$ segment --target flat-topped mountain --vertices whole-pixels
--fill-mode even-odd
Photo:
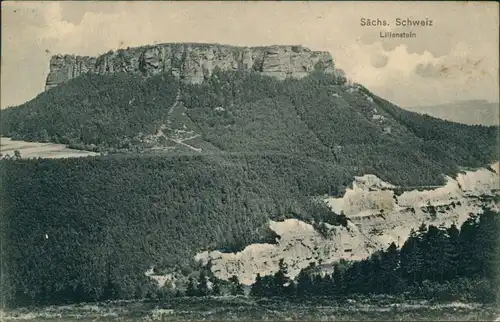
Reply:
[[[335,73],[340,77],[344,77],[342,71],[336,70],[330,53],[321,51],[314,51],[299,45],[278,46],[242,47],[214,44],[178,43],[166,43],[111,51],[97,57],[62,55],[53,56],[50,61],[50,72],[46,81],[46,90],[86,73],[105,74],[120,72],[140,73],[144,75],[154,75],[164,72],[169,72],[187,83],[199,83],[208,78],[216,68],[226,71],[253,71],[282,79],[287,77],[302,78],[315,69],[320,69],[327,73]]]
[[[247,153],[305,156],[359,169],[378,169],[378,175],[388,174],[383,179],[399,184],[430,184],[442,181],[438,174],[452,175],[459,166],[483,166],[489,164],[496,155],[498,127],[470,126],[445,121],[406,111],[375,95],[361,85],[348,82],[342,72],[336,69],[330,53],[316,52],[300,46],[240,47],[223,45],[186,43],[153,45],[110,52],[96,58],[75,56],[56,56],[51,59],[51,68],[46,85],[53,88],[20,106],[2,110],[1,134],[14,140],[36,141],[66,144],[73,148],[98,152],[144,152],[174,154],[195,153],[208,154]]]
[[[442,182],[441,173],[452,175],[459,166],[484,166],[495,160],[498,127],[470,126],[445,121],[406,111],[375,95],[361,85],[348,82],[341,71],[337,70],[330,54],[325,52],[316,52],[300,46],[234,47],[225,45],[188,43],[154,45],[110,52],[96,58],[75,56],[54,56],[47,82],[49,89],[25,104],[2,110],[1,134],[12,139],[66,144],[73,148],[98,152],[144,152],[168,154],[268,154],[312,157],[355,169],[376,169],[382,179],[398,184],[415,185]]]

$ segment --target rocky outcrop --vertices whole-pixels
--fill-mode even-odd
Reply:
[[[61,83],[70,79],[75,78],[82,74],[95,70],[96,58],[90,57],[70,56],[67,55],[63,56],[53,56],[50,61],[50,71],[47,77],[46,82],[46,90],[56,86]]]
[[[279,260],[283,258],[288,267],[288,275],[293,278],[297,276],[301,270],[311,264],[331,263],[343,258],[354,260],[360,260],[370,255],[370,253],[379,248],[377,244],[361,234],[353,223],[348,223],[347,227],[324,225],[328,229],[329,237],[322,236],[309,224],[296,219],[288,219],[281,222],[270,221],[270,228],[280,237],[276,244],[251,244],[242,251],[237,253],[225,253],[218,251],[207,251],[196,255],[195,260],[206,265],[210,259],[212,263],[212,270],[218,278],[228,280],[231,276],[236,275],[241,283],[249,285],[254,283],[257,272],[263,276],[274,274],[278,269]]]
[[[481,169],[461,173],[454,179],[448,176],[446,184],[431,190],[417,190],[407,191],[398,196],[394,192],[395,186],[380,179],[374,175],[355,177],[351,188],[347,188],[344,195],[340,198],[329,197],[324,200],[335,213],[344,213],[349,219],[347,226],[332,226],[325,223],[326,234],[320,234],[311,224],[295,219],[288,219],[282,222],[270,221],[270,227],[279,237],[276,244],[251,244],[238,253],[225,253],[215,250],[198,253],[194,259],[203,263],[212,262],[212,270],[217,277],[226,280],[235,274],[241,283],[249,285],[254,282],[256,274],[269,275],[278,271],[278,263],[281,258],[288,265],[288,276],[295,278],[303,267],[307,267],[311,262],[322,268],[327,268],[341,259],[354,260],[365,258],[377,250],[386,249],[392,241],[399,245],[403,245],[410,233],[411,229],[417,229],[423,223],[436,226],[450,226],[453,222],[459,227],[468,217],[470,213],[481,213],[486,206],[498,212],[500,208],[498,202],[499,192],[499,163],[495,163],[490,169]]]
[[[119,72],[138,73],[147,76],[165,72],[169,72],[188,83],[199,83],[210,76],[214,69],[252,71],[275,77],[281,80],[289,77],[300,78],[305,76],[317,68],[327,73],[336,74],[339,78],[346,80],[343,72],[335,68],[331,55],[327,52],[312,51],[302,46],[237,47],[225,45],[211,44],[159,44],[148,46],[111,51],[98,57],[90,57],[63,55],[53,56],[50,61],[50,71],[46,81],[46,90],[85,73],[105,74]]]

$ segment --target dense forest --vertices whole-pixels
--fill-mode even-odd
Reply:
[[[155,131],[157,125],[166,121],[166,110],[174,103],[178,88],[178,84],[171,75],[165,74],[145,79],[131,74],[121,73],[112,75],[100,76],[87,74],[77,78],[65,85],[39,94],[36,98],[20,106],[2,110],[1,130],[3,135],[22,140],[60,143],[92,149],[115,147],[129,147],[135,143],[134,139],[140,133],[149,133]]]
[[[498,127],[471,126],[454,123],[406,111],[374,95],[360,85],[347,83],[342,79],[317,71],[302,79],[288,79],[281,81],[255,73],[217,70],[202,84],[184,84],[168,73],[145,78],[134,74],[84,75],[43,93],[23,105],[2,110],[1,134],[16,139],[64,143],[76,148],[110,152],[146,152],[153,148],[168,148],[169,155],[191,153],[182,145],[169,140],[177,130],[192,132],[193,139],[187,142],[201,153],[214,155],[252,153],[263,155],[289,155],[306,157],[375,174],[390,183],[412,186],[443,183],[442,174],[453,175],[463,166],[475,167],[485,165],[498,158]],[[150,138],[163,131],[159,138]]]
[[[3,279],[2,294],[20,303],[47,302],[72,299],[98,299],[103,296],[108,277],[120,285],[119,298],[126,298],[147,292],[143,288],[148,284],[144,272],[151,267],[175,269],[179,271],[189,267],[193,257],[199,250],[212,249],[235,251],[253,242],[275,242],[275,237],[267,227],[269,219],[293,217],[316,222],[327,221],[335,225],[336,216],[325,205],[314,202],[310,196],[323,195],[346,186],[352,178],[349,173],[330,164],[312,159],[279,155],[259,156],[254,155],[216,156],[148,156],[111,155],[107,156],[58,160],[52,159],[0,160],[1,185],[1,223]]]
[[[251,287],[249,295],[257,297],[282,297],[280,298],[326,296],[338,299],[349,298],[362,295],[396,295],[412,298],[418,297],[430,300],[453,300],[491,302],[500,301],[499,272],[500,254],[499,250],[500,240],[500,214],[485,208],[483,214],[471,215],[459,228],[453,224],[449,227],[441,227],[421,225],[416,231],[412,230],[408,239],[399,249],[394,242],[385,250],[380,250],[364,260],[347,262],[343,260],[334,264],[332,273],[321,272],[321,267],[313,264],[302,270],[293,281],[287,275],[287,267],[281,259],[276,274],[264,276],[257,275],[255,283]],[[243,290],[236,277],[232,277],[225,287],[223,292],[218,280],[208,271],[202,270],[195,285],[192,278],[184,295],[188,296],[225,295],[244,295]],[[206,285],[211,282],[211,291]]]
[[[119,298],[157,297],[157,287],[144,273],[152,267],[163,272],[175,272],[188,277],[198,264],[192,261],[194,254],[203,249],[220,249],[224,251],[236,251],[253,242],[275,242],[277,236],[266,227],[269,219],[299,218],[308,222],[346,225],[345,217],[333,213],[322,204],[315,203],[311,197],[331,192],[347,184],[351,177],[344,171],[331,164],[316,162],[312,159],[277,156],[262,157],[253,155],[222,156],[111,156],[59,160],[49,159],[0,161],[1,183],[1,220],[2,294],[9,305],[61,303]],[[468,287],[484,286],[484,278],[495,278],[495,272],[490,269],[497,266],[498,215],[487,210],[483,215],[473,217],[463,224],[459,232],[456,227],[422,227],[412,234],[399,251],[393,244],[387,251],[374,254],[370,259],[345,266],[334,275],[343,271],[341,292],[401,292],[417,285],[443,287],[444,292],[461,278],[467,278]],[[305,273],[313,280],[319,281],[312,268],[301,273],[300,281]],[[225,291],[229,287],[222,281],[217,281]],[[262,277],[264,285],[270,281],[269,277]]]

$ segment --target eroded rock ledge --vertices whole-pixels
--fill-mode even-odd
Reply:
[[[278,271],[278,261],[283,258],[288,267],[288,275],[294,279],[303,268],[313,263],[331,274],[331,265],[341,259],[352,260],[359,260],[367,257],[375,251],[387,248],[392,241],[402,247],[412,228],[416,230],[422,224],[449,227],[453,222],[459,227],[468,218],[470,213],[481,213],[484,206],[498,211],[500,207],[497,200],[500,194],[499,185],[499,163],[494,163],[490,169],[483,168],[458,174],[456,178],[448,177],[445,185],[429,190],[414,190],[405,192],[397,197],[392,189],[397,187],[370,174],[354,178],[352,188],[347,188],[343,197],[339,198],[328,197],[323,199],[335,213],[343,213],[350,219],[346,227],[325,225],[328,230],[326,237],[315,230],[311,224],[295,219],[290,219],[280,222],[270,221],[270,227],[281,237],[276,244],[251,244],[238,253],[224,253],[217,250],[198,253],[194,259],[205,264],[211,259],[212,269],[216,277],[227,280],[235,274],[241,283],[249,285],[255,281],[256,274],[271,275]],[[434,209],[434,213],[428,209]]]
[[[138,73],[148,76],[164,72],[169,72],[188,83],[199,83],[211,75],[212,71],[217,67],[223,70],[233,70],[252,71],[283,79],[287,77],[300,78],[305,76],[315,69],[319,69],[327,73],[334,73],[338,76],[345,79],[344,73],[340,70],[336,69],[330,52],[313,51],[302,46],[279,45],[260,47],[238,47],[226,45],[212,44],[166,43],[111,51],[98,57],[63,55],[53,56],[50,61],[50,71],[47,78],[45,90],[47,90],[85,73],[106,74],[120,72]]]

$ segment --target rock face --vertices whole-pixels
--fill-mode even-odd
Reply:
[[[242,284],[250,285],[255,281],[255,277],[258,272],[263,276],[274,274],[278,269],[279,260],[283,258],[288,267],[288,275],[293,278],[299,274],[300,270],[306,267],[311,263],[319,264],[323,263],[328,264],[336,261],[340,258],[347,258],[353,260],[362,260],[379,247],[369,239],[359,233],[357,227],[349,222],[346,227],[341,226],[337,227],[325,224],[330,233],[328,237],[323,236],[314,229],[312,225],[296,219],[288,219],[282,222],[270,221],[269,227],[281,237],[277,244],[253,244],[246,247],[243,251],[236,253],[223,253],[219,251],[205,252],[196,255],[195,260],[205,264],[210,260],[212,261],[212,270],[217,277],[226,280],[235,274]]]
[[[219,251],[207,251],[197,254],[195,260],[205,263],[212,259],[212,270],[217,278],[228,279],[235,274],[241,283],[249,285],[254,282],[256,274],[269,275],[278,271],[278,262],[282,257],[288,266],[288,275],[294,279],[302,269],[313,262],[324,269],[331,267],[333,263],[341,259],[354,260],[365,258],[377,250],[387,248],[392,241],[402,246],[409,235],[411,229],[416,229],[423,223],[438,226],[442,225],[449,226],[454,223],[459,227],[468,217],[470,213],[481,213],[484,205],[498,211],[500,207],[497,200],[500,193],[499,163],[495,163],[490,169],[480,169],[459,174],[456,178],[449,178],[446,185],[431,190],[414,190],[405,192],[398,196],[392,191],[396,187],[379,179],[373,175],[355,177],[351,188],[347,188],[343,197],[323,199],[336,214],[343,212],[349,219],[347,227],[324,224],[328,234],[320,234],[310,224],[294,219],[288,219],[282,222],[270,221],[270,226],[280,237],[276,244],[251,244],[239,253],[223,253]]]
[[[50,61],[50,71],[46,81],[46,90],[86,73],[104,74],[120,72],[138,73],[147,76],[165,72],[169,72],[188,83],[199,83],[210,76],[215,68],[223,70],[231,70],[252,71],[275,77],[281,80],[289,77],[300,78],[305,76],[317,68],[327,73],[335,74],[345,80],[344,72],[335,68],[331,55],[327,52],[312,51],[307,48],[300,46],[237,47],[225,45],[211,44],[179,44],[169,43],[111,51],[98,57],[59,55],[53,56]]]

